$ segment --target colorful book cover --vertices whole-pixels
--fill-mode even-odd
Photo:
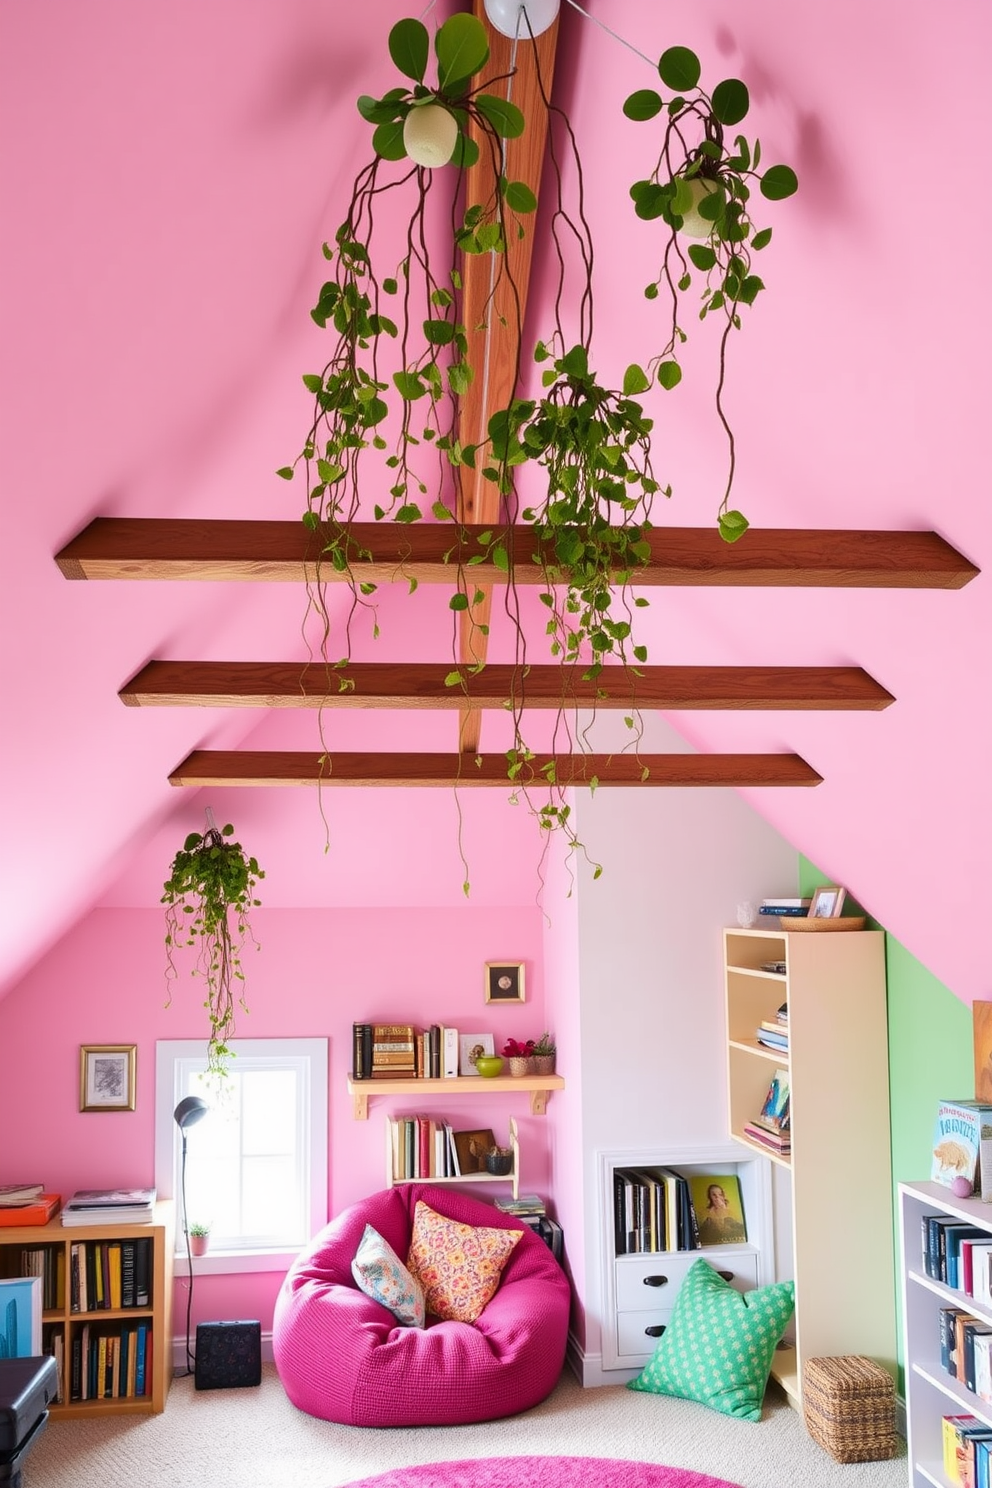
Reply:
[[[972,1099],[940,1100],[935,1123],[930,1180],[949,1186],[962,1177],[970,1181],[974,1190],[979,1187],[979,1166],[983,1129],[987,1128],[987,1138],[992,1148],[992,1106]]]
[[[22,1358],[36,1356],[42,1354],[42,1278],[37,1276],[18,1278],[0,1279],[0,1358]]]
[[[688,1179],[693,1208],[696,1216],[700,1246],[745,1243],[747,1236],[739,1180],[735,1174],[694,1174]]]

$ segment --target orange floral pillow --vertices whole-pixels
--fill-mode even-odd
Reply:
[[[522,1231],[473,1226],[443,1217],[421,1200],[416,1203],[413,1232],[406,1266],[424,1289],[427,1311],[443,1319],[474,1322],[497,1289],[503,1268],[521,1236]]]

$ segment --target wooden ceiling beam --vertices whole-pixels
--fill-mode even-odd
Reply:
[[[554,665],[532,666],[524,671],[510,664],[487,664],[479,674],[464,674],[464,687],[445,685],[452,664],[354,663],[340,669],[320,663],[232,662],[152,660],[118,693],[123,703],[136,707],[230,707],[360,709],[506,709],[511,701],[529,710],[583,707],[611,710],[882,710],[895,698],[862,669],[854,666],[644,666],[635,673],[618,666],[607,667],[595,681],[584,681],[581,669]]]
[[[981,571],[935,532],[780,529],[749,529],[736,544],[725,544],[715,528],[656,528],[646,533],[652,556],[637,577],[637,587],[684,586],[960,589]],[[320,542],[298,521],[255,521],[203,519],[97,518],[61,549],[54,560],[65,577],[72,580],[267,582],[343,581],[341,575],[320,560]],[[416,578],[420,583],[456,585],[459,551],[457,530],[446,524],[428,523],[405,526],[373,522],[352,525],[355,541],[372,556],[355,567],[362,579],[379,584]],[[519,527],[513,536],[516,585],[544,584],[543,572],[533,557],[536,545],[528,527]],[[468,527],[460,555],[463,561],[486,553],[477,536],[495,529],[477,524]],[[471,568],[473,581],[504,586],[507,574],[484,561]]]
[[[386,754],[347,752],[324,755],[316,752],[222,751],[195,750],[169,775],[171,785],[179,787],[265,786],[502,788],[508,791],[528,786],[539,792],[548,789],[541,771],[553,757],[558,785],[575,786],[696,787],[808,787],[820,784],[822,777],[799,756],[792,754],[686,754],[537,756],[532,762],[533,775],[528,782],[507,780],[507,759],[501,754],[472,756],[461,753]]]

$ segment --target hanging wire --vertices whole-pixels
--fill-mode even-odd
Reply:
[[[566,3],[592,23],[598,26],[615,40],[646,62],[654,70],[657,65],[657,60],[649,57],[596,17],[588,12],[575,0],[566,0]]]

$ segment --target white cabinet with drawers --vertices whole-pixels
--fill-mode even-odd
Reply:
[[[618,1381],[635,1377],[652,1355],[656,1341],[670,1319],[678,1291],[692,1264],[702,1257],[742,1292],[773,1280],[771,1174],[769,1161],[762,1157],[743,1156],[736,1143],[698,1148],[600,1152],[598,1156],[603,1271],[602,1368]],[[684,1250],[617,1254],[613,1218],[615,1169],[647,1169],[668,1167],[685,1176],[735,1174],[739,1180],[747,1233],[747,1242]]]

